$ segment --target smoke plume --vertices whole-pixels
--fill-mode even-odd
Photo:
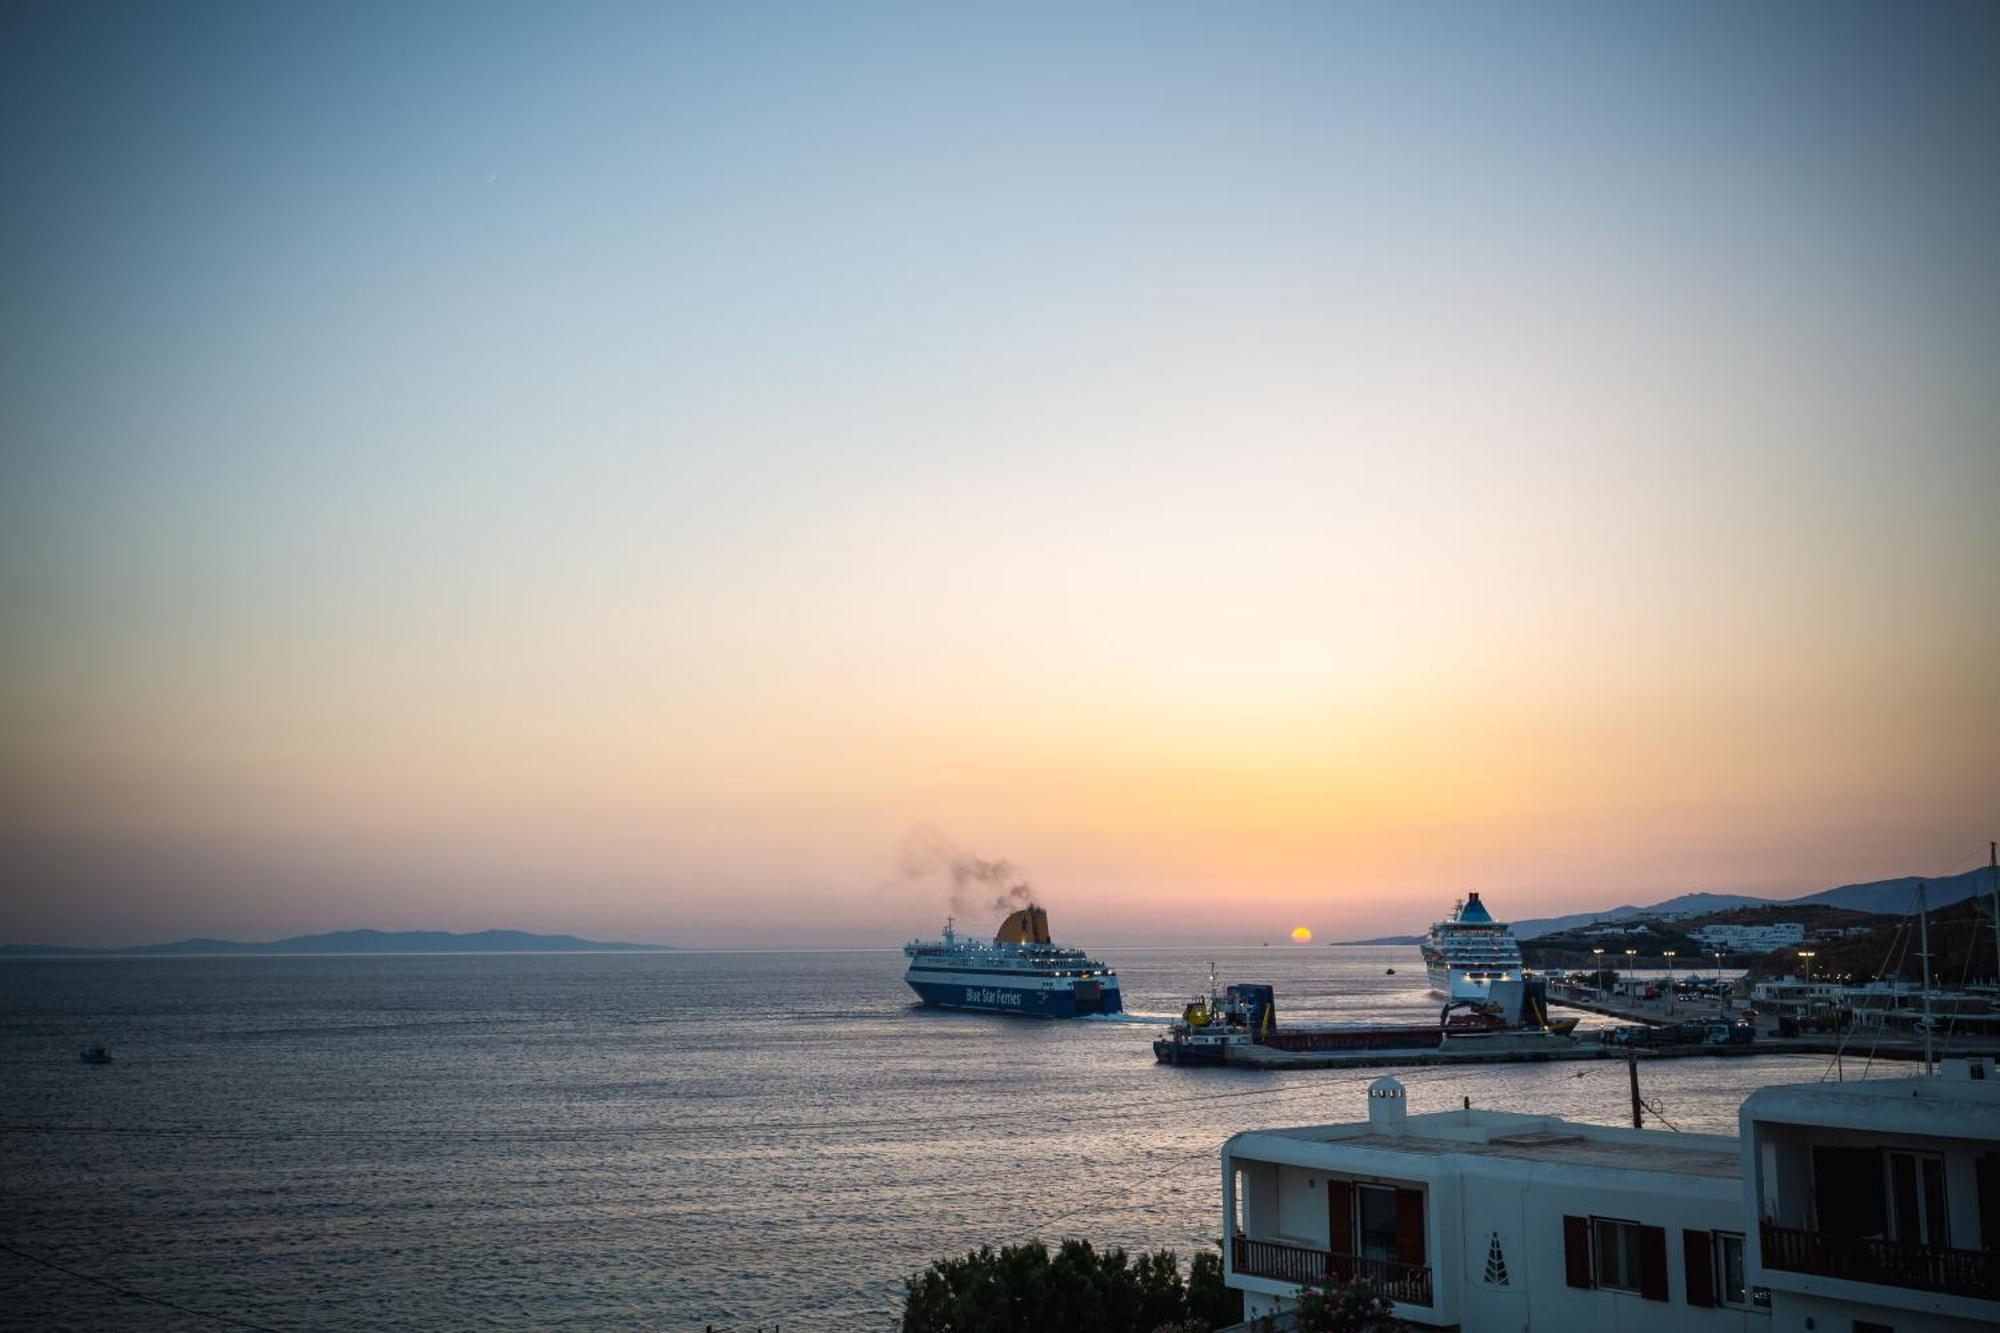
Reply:
[[[904,839],[899,856],[899,869],[905,880],[948,883],[951,906],[956,914],[972,916],[994,913],[1007,913],[1029,904],[1035,898],[1032,886],[1022,869],[1007,860],[979,858],[956,845],[938,829],[929,824],[913,827]]]

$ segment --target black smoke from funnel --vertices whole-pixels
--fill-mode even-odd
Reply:
[[[1024,872],[1008,860],[979,858],[958,847],[932,825],[918,825],[905,837],[899,857],[900,870],[905,879],[922,881],[948,879],[953,912],[969,916],[988,913],[1007,913],[1030,904],[1034,898],[1032,887]]]

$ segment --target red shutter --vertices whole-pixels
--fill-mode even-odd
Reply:
[[[1714,1273],[1712,1233],[1708,1231],[1683,1229],[1685,1297],[1687,1303],[1694,1306],[1711,1307],[1716,1305]]]
[[[1397,1189],[1396,1194],[1396,1241],[1398,1262],[1421,1266],[1425,1261],[1425,1238],[1424,1193],[1417,1189]]]
[[[1330,1252],[1339,1255],[1351,1255],[1355,1253],[1354,1232],[1353,1187],[1349,1180],[1328,1179],[1327,1184],[1329,1219]]]
[[[1563,1221],[1566,1281],[1569,1286],[1588,1289],[1594,1287],[1593,1272],[1590,1248],[1590,1227],[1589,1218],[1565,1215]]]
[[[1640,1235],[1639,1258],[1641,1296],[1649,1300],[1665,1301],[1669,1299],[1669,1284],[1667,1264],[1666,1232],[1664,1228],[1643,1226],[1639,1228]]]

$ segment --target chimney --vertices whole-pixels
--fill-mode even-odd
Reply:
[[[1405,1091],[1403,1085],[1393,1077],[1383,1076],[1369,1085],[1369,1123],[1372,1132],[1388,1135],[1399,1135],[1403,1132],[1406,1115]]]

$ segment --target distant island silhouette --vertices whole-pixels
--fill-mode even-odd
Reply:
[[[638,952],[667,951],[671,946],[645,943],[593,941],[569,935],[549,935],[499,929],[468,933],[358,929],[291,937],[269,942],[243,942],[206,938],[120,948],[95,948],[49,945],[0,945],[0,956],[176,956],[572,952]]]

